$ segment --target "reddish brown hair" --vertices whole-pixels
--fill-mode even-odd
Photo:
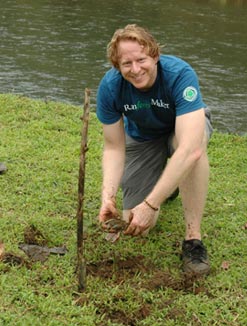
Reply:
[[[121,29],[116,30],[112,38],[107,47],[107,57],[114,67],[118,69],[119,67],[118,45],[120,41],[125,40],[131,40],[137,42],[145,48],[146,52],[150,57],[154,58],[160,56],[160,45],[149,32],[145,29],[135,24],[130,24]]]

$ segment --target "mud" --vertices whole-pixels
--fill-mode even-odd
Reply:
[[[96,263],[91,263],[87,265],[87,273],[92,275],[96,277],[107,279],[112,279],[114,275],[115,282],[118,284],[121,283],[123,279],[134,276],[136,273],[143,272],[141,273],[148,272],[151,268],[147,266],[147,262],[145,263],[144,257],[140,255],[134,257],[130,257],[126,259],[124,259],[117,257],[114,259],[106,259]]]
[[[31,266],[31,264],[26,260],[22,257],[9,252],[7,252],[3,254],[0,259],[2,262],[8,266],[24,266],[28,268],[32,267]],[[8,270],[8,268],[4,269],[4,272],[7,272]]]
[[[176,278],[168,271],[162,271],[156,268],[150,261],[146,261],[144,256],[139,255],[137,256],[124,259],[117,257],[114,259],[106,259],[100,262],[87,264],[87,274],[105,279],[114,280],[115,285],[121,284],[125,280],[131,281],[133,276],[137,274],[143,274],[143,281],[137,285],[150,291],[157,290],[163,288],[170,288],[176,291],[181,291],[192,292],[195,294],[202,292],[207,292],[206,288],[205,288],[199,284],[203,281],[203,278],[194,274],[181,273],[180,277]]]
[[[48,241],[46,238],[38,228],[32,224],[28,226],[27,226],[24,231],[24,242],[25,244],[34,245],[44,246],[47,245]]]
[[[136,326],[143,320],[152,314],[154,307],[151,302],[144,301],[138,294],[140,290],[144,291],[157,292],[163,289],[171,288],[174,292],[167,301],[163,301],[158,308],[167,310],[166,319],[176,320],[186,313],[181,309],[173,308],[176,301],[176,291],[181,294],[192,293],[196,295],[201,293],[210,297],[211,295],[205,285],[204,278],[195,275],[182,273],[175,276],[168,270],[161,270],[151,261],[142,255],[123,257],[119,255],[112,258],[106,257],[100,261],[88,263],[86,267],[88,277],[99,278],[110,283],[111,286],[120,286],[127,282],[136,294],[136,299],[138,302],[138,309],[132,313],[128,310],[120,309],[121,305],[112,305],[99,302],[96,306],[96,313],[102,318],[102,326],[109,325],[109,320],[113,324],[121,325]],[[36,245],[38,246],[47,244],[47,240],[37,228],[32,225],[26,228],[24,232],[24,240],[27,245]],[[1,261],[8,265],[24,265],[29,269],[33,261],[27,261],[22,257],[9,253],[3,253],[1,257]],[[90,302],[90,294],[86,293],[74,296],[75,304],[82,307]],[[124,293],[121,294],[117,293],[111,300],[116,303],[127,300]],[[134,276],[138,275],[138,283]]]
[[[99,308],[99,313],[104,315],[106,316],[105,320],[110,319],[112,323],[120,325],[136,326],[139,321],[144,319],[148,317],[150,315],[151,311],[150,306],[147,304],[143,304],[140,309],[137,310],[134,315],[131,315],[130,313],[120,309],[113,309],[113,310],[109,312],[109,309],[104,308],[100,309]]]
[[[119,257],[112,259],[105,259],[100,262],[87,264],[87,274],[92,276],[101,278],[105,280],[110,279],[108,280],[113,283],[113,287],[121,284],[126,281],[130,284],[134,291],[137,291],[137,299],[138,297],[138,290],[143,289],[153,292],[167,288],[184,293],[185,294],[189,292],[197,295],[202,292],[204,295],[211,296],[204,284],[204,278],[196,275],[181,273],[178,277],[174,277],[169,271],[162,271],[157,268],[152,263],[142,256],[136,256],[123,259]],[[128,311],[120,310],[116,310],[116,305],[112,310],[104,306],[98,306],[98,313],[105,316],[105,320],[111,320],[112,323],[122,325],[136,326],[142,320],[147,318],[152,312],[152,304],[148,304],[145,302],[140,302],[140,308],[132,316]],[[167,314],[166,318],[174,320],[184,315],[185,312],[176,308],[171,308]],[[162,307],[159,307],[160,309],[170,307],[176,299],[175,293],[174,295],[174,299],[162,303]],[[140,281],[138,281],[138,284],[133,284],[133,276],[137,274],[142,276]],[[76,303],[85,305],[85,301],[82,298]],[[115,298],[115,300],[124,300],[124,298]]]

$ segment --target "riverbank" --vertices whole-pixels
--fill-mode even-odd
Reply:
[[[180,271],[180,246],[184,232],[180,198],[163,206],[158,224],[147,238],[133,238],[123,237],[114,245],[106,242],[96,219],[100,203],[102,135],[101,128],[93,112],[90,115],[86,175],[84,211],[85,227],[85,255],[87,263],[87,290],[82,294],[77,293],[76,260],[76,230],[77,192],[82,107],[53,102],[44,102],[11,95],[0,95],[0,162],[4,162],[8,169],[4,174],[0,174],[0,221],[2,258],[0,262],[1,285],[0,292],[0,325],[44,325],[48,326],[75,325],[103,326],[140,325],[154,326],[223,325],[246,325],[247,283],[246,276],[247,262],[246,258],[247,246],[247,205],[246,201],[247,181],[247,136],[214,133],[208,151],[211,169],[209,192],[202,228],[203,240],[208,248],[212,271],[208,278],[197,280],[184,278]],[[32,262],[18,246],[30,238],[30,231],[40,231],[32,234],[36,242],[51,247],[65,246],[68,251],[63,255],[50,255],[45,262]]]

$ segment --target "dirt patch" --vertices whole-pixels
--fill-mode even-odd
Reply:
[[[87,273],[92,276],[106,279],[110,279],[117,285],[128,279],[132,281],[134,275],[139,274],[143,274],[142,281],[138,283],[138,287],[153,291],[163,288],[170,288],[176,291],[180,291],[191,292],[195,294],[204,293],[209,295],[208,291],[203,284],[204,278],[194,274],[189,274],[181,273],[179,277],[175,278],[169,271],[161,271],[150,262],[145,260],[145,256],[138,255],[138,256],[126,258],[125,259],[118,257],[114,259],[106,259],[99,262],[91,263],[87,265]]]
[[[93,276],[102,278],[107,279],[112,279],[114,275],[115,283],[120,283],[124,279],[129,277],[129,278],[141,272],[141,273],[150,272],[150,264],[148,267],[148,263],[144,261],[145,256],[139,255],[134,257],[130,257],[125,259],[118,257],[114,259],[107,259],[100,261],[102,262],[97,262],[91,263],[87,265],[87,272]]]
[[[147,304],[143,304],[135,313],[131,314],[130,313],[120,309],[114,309],[111,311],[104,309],[100,311],[99,311],[101,315],[103,313],[105,316],[105,320],[109,320],[110,319],[112,323],[121,325],[136,326],[140,320],[142,320],[146,318],[150,315],[151,311],[151,307]]]
[[[144,285],[145,288],[151,291],[156,290],[162,288],[170,288],[174,290],[175,291],[180,291],[191,292],[195,294],[197,294],[203,292],[207,294],[208,292],[206,288],[202,285],[204,278],[200,276],[193,274],[187,274],[183,273],[177,278],[171,275],[171,273],[167,271],[155,271],[155,272],[151,277]]]
[[[139,301],[139,307],[137,311],[131,313],[128,311],[118,308],[117,304],[111,306],[106,303],[97,306],[97,312],[100,316],[105,315],[104,320],[107,321],[111,320],[112,323],[121,325],[136,326],[142,320],[146,319],[152,312],[152,304],[142,301],[141,297],[138,296],[138,291],[142,289],[146,289],[153,292],[163,288],[169,288],[175,291],[184,292],[185,294],[189,292],[196,295],[202,293],[210,296],[209,292],[204,284],[204,278],[196,275],[182,273],[175,277],[171,272],[159,270],[152,262],[148,261],[144,256],[139,255],[125,258],[117,257],[114,259],[105,259],[99,262],[91,263],[87,265],[87,274],[96,277],[107,279],[114,285],[120,285],[124,282],[128,282],[136,293],[136,300]],[[161,310],[165,308],[168,310],[166,318],[170,320],[176,320],[182,317],[186,312],[173,306],[175,298],[172,298],[166,302],[162,302],[162,306],[159,307]],[[118,295],[111,299],[116,303],[119,301],[125,301],[126,299],[124,294],[116,294]],[[138,283],[134,284],[134,276],[138,274],[142,276],[138,279]],[[81,305],[85,305],[85,298],[81,300],[83,301],[77,300],[77,304]]]
[[[109,325],[109,319],[113,323],[118,325],[122,325],[135,326],[142,320],[148,317],[152,312],[152,305],[143,301],[137,294],[135,299],[139,301],[139,308],[134,311],[135,312],[129,310],[125,310],[121,308],[121,302],[126,302],[127,300],[125,293],[115,293],[109,302],[99,303],[95,303],[97,315],[105,317],[102,320],[100,325],[103,326]],[[79,306],[83,306],[90,303],[90,294],[86,293],[81,294],[75,293],[74,296],[74,303]],[[118,303],[120,304],[118,308]]]
[[[30,267],[30,263],[28,262],[23,258],[14,254],[7,252],[9,253],[5,252],[1,257],[1,261],[5,264],[12,266],[26,266],[28,268]]]
[[[45,237],[40,230],[39,230],[32,224],[28,226],[27,226],[24,231],[24,242],[25,244],[34,245],[44,246],[47,245],[48,241]]]
[[[25,266],[29,267],[29,265],[27,261],[23,258],[10,252],[6,252],[5,249],[5,245],[0,239],[0,261],[9,266],[21,266],[25,265]],[[8,267],[4,269],[4,273],[8,271]]]

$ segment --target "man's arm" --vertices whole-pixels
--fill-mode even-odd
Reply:
[[[159,180],[152,191],[148,196],[147,199],[154,207],[158,207],[165,200],[169,197],[179,184],[191,170],[201,156],[203,151],[203,141],[205,129],[205,115],[203,108],[199,110],[176,117],[175,134],[175,144],[176,149]]]
[[[182,115],[176,118],[176,120],[174,144],[176,149],[164,170],[160,178],[149,195],[146,198],[150,205],[157,208],[169,197],[178,186],[183,179],[187,176],[201,156],[203,151],[203,140],[205,129],[205,119],[204,108],[196,111]],[[151,227],[155,218],[155,211],[148,205],[144,201],[133,209],[132,210],[133,219],[129,227],[124,234],[134,235],[138,235]]]
[[[125,154],[125,136],[123,123],[123,119],[120,119],[119,121],[113,124],[107,125],[103,125],[104,145],[103,157],[102,161],[103,173],[102,196],[102,205],[100,211],[99,218],[101,222],[109,218],[116,217],[117,213],[115,200],[116,196],[122,176],[124,168]]]

